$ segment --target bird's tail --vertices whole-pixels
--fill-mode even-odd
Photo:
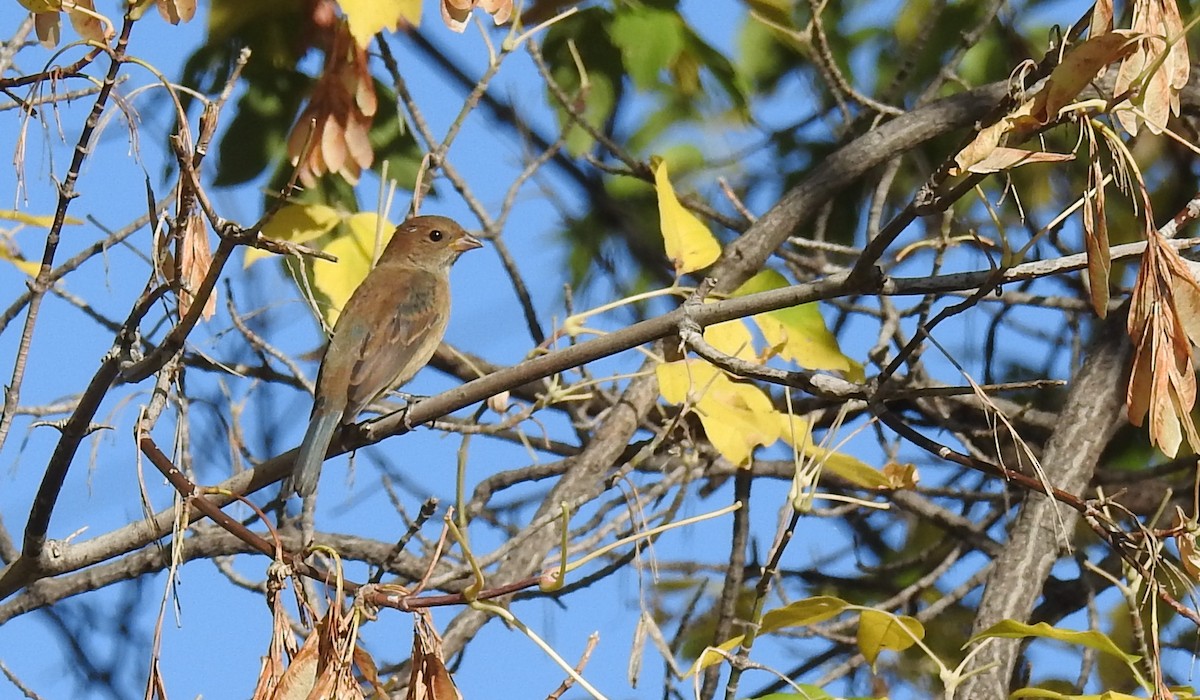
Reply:
[[[333,411],[318,405],[314,410],[305,436],[301,444],[290,479],[284,490],[285,494],[292,492],[307,498],[315,492],[323,462],[334,433],[342,417],[342,411]]]

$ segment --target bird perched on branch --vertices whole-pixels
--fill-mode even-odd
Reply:
[[[449,270],[462,253],[483,245],[452,220],[441,216],[419,216],[400,223],[377,264],[355,291],[338,317],[318,375],[311,419],[285,493],[293,491],[303,497],[314,494],[323,461],[337,426],[351,423],[361,410],[388,392],[406,383],[430,360],[445,333],[450,309]]]

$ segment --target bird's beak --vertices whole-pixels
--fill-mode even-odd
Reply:
[[[455,252],[459,254],[482,247],[483,244],[476,238],[468,234],[450,244],[450,248]]]

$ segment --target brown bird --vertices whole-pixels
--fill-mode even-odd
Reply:
[[[320,368],[310,422],[285,493],[294,492],[305,498],[315,492],[322,464],[337,426],[352,423],[358,413],[378,398],[407,382],[430,360],[445,333],[450,309],[449,270],[462,253],[483,245],[451,219],[439,216],[419,216],[400,223],[375,267],[353,293],[336,322],[330,342]]]

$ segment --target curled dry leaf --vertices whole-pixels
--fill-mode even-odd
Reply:
[[[1026,163],[1059,159],[1059,154],[1039,154],[1033,158],[1026,156],[1006,165],[1006,161],[1014,154],[1002,152],[996,157],[998,166],[988,160],[1006,142],[1019,143],[1041,128],[1057,119],[1061,111],[1076,101],[1082,90],[1111,64],[1134,52],[1137,47],[1137,34],[1126,30],[1108,32],[1092,37],[1072,47],[1039,90],[1000,120],[982,129],[976,136],[955,158],[956,167],[950,174],[958,175],[966,171],[991,172]]]
[[[1088,190],[1085,194],[1082,218],[1088,262],[1087,269],[1090,295],[1093,307],[1099,317],[1106,317],[1109,298],[1109,279],[1111,267],[1111,259],[1106,210],[1105,178],[1101,167],[1098,140],[1089,122],[1083,121],[1082,125],[1088,138],[1089,150]]]
[[[375,88],[369,72],[367,54],[352,38],[345,22],[339,24],[331,40],[322,74],[315,87],[311,98],[289,136],[288,153],[293,164],[297,165],[301,182],[308,187],[315,185],[317,178],[326,173],[337,173],[352,184],[356,184],[363,169],[369,167],[373,161],[373,150],[369,140],[369,133],[377,107]]]
[[[61,18],[59,13],[65,10],[75,31],[84,39],[104,43],[111,39],[113,34],[111,21],[102,20],[94,8],[94,0],[75,0],[64,7],[62,0],[18,0],[22,6],[34,13],[35,31],[41,44],[46,47],[55,47],[61,39]]]
[[[1114,12],[1112,0],[1097,0],[1094,5],[1092,11],[1089,26],[1088,37],[1095,37],[1107,33],[1113,29],[1113,20]]]
[[[263,700],[276,697],[275,690],[280,684],[285,673],[286,659],[296,659],[298,652],[297,645],[283,601],[281,593],[285,590],[290,570],[286,565],[276,562],[268,568],[267,591],[267,602],[272,611],[273,621],[273,629],[267,655],[263,657],[259,678],[252,696],[253,700]],[[298,669],[291,682],[303,688],[304,683],[300,676],[305,675],[307,679],[307,687],[311,689],[312,681],[315,677],[315,654],[312,655],[313,663],[305,674],[301,674]]]
[[[1164,129],[1171,114],[1179,115],[1179,93],[1187,84],[1190,73],[1190,62],[1186,40],[1183,34],[1183,23],[1175,0],[1134,0],[1132,29],[1139,35],[1135,49],[1121,64],[1114,86],[1114,94],[1118,96],[1131,92],[1129,104],[1116,108],[1116,115],[1123,128],[1131,135],[1136,135],[1141,121],[1154,133],[1160,133]],[[1139,107],[1141,114],[1137,113],[1130,107]]]
[[[463,700],[462,696],[445,666],[442,650],[441,640],[432,623],[432,618],[427,610],[418,610],[414,614],[413,652],[411,662],[410,680],[406,698],[410,700]]]
[[[513,10],[513,0],[441,0],[441,12],[444,23],[452,30],[460,33],[464,31],[473,9],[478,7],[491,15],[495,24],[499,25],[508,21],[511,17]]]
[[[189,214],[179,235],[178,247],[179,275],[179,294],[178,303],[180,317],[185,316],[192,305],[196,292],[207,276],[212,263],[212,252],[204,221],[198,209]],[[207,321],[214,315],[216,308],[216,295],[214,290],[205,301],[202,317]]]
[[[196,10],[196,0],[156,0],[157,9],[162,17],[171,24],[175,25],[188,22],[194,17]]]
[[[1193,582],[1200,582],[1200,549],[1197,545],[1197,533],[1200,529],[1200,525],[1195,517],[1188,518],[1181,507],[1177,506],[1173,527],[1178,532],[1174,536],[1176,540],[1181,566]]]
[[[1148,414],[1151,441],[1170,457],[1176,456],[1185,436],[1193,450],[1200,450],[1200,441],[1191,414],[1196,398],[1196,382],[1190,346],[1200,341],[1200,286],[1176,250],[1167,244],[1162,235],[1152,230],[1147,233],[1147,247],[1143,254],[1141,270],[1134,288],[1128,326],[1135,352],[1127,396],[1127,411],[1132,424],[1140,427]]]

